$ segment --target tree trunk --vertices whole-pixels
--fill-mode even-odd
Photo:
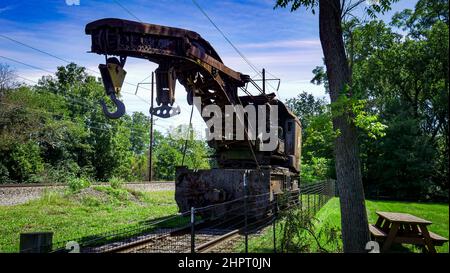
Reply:
[[[358,149],[357,135],[357,131],[355,126],[351,120],[351,113],[345,113],[345,114],[333,117],[333,125],[334,129],[340,132],[335,141],[335,155],[337,182],[340,200],[342,234],[343,240],[344,252],[365,252],[365,246],[369,239],[368,223],[365,205],[364,191],[362,182]],[[349,83],[351,77],[345,52],[341,24],[341,19],[340,0],[319,0],[319,18],[320,38],[325,59],[325,63],[327,70],[331,103],[336,102],[345,85]]]

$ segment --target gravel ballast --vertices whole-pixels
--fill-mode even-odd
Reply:
[[[28,201],[40,198],[46,190],[51,190],[62,191],[67,187],[62,185],[32,186],[0,186],[0,206],[8,206],[26,203]],[[158,191],[175,190],[175,184],[172,182],[154,182],[150,183],[129,183],[124,185],[124,187],[134,190],[147,192]]]

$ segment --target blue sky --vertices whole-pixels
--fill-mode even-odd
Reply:
[[[318,29],[318,16],[303,9],[292,13],[285,9],[273,9],[274,0],[224,0],[218,1],[196,0],[227,36],[257,68],[264,68],[272,74],[282,79],[279,94],[282,100],[295,96],[303,90],[320,97],[325,95],[323,87],[310,84],[311,70],[318,65],[322,65],[322,51],[320,45]],[[102,18],[111,17],[136,20],[113,0],[79,0],[80,5],[66,5],[76,0],[55,0],[45,1],[23,0],[0,0],[0,33],[96,71],[99,63],[104,61],[103,56],[86,53],[90,48],[90,38],[83,33],[86,23]],[[144,22],[184,28],[196,31],[213,45],[227,66],[251,76],[255,74],[190,0],[117,0],[120,4]],[[66,65],[63,62],[14,43],[0,37],[0,55],[8,57],[53,71],[60,65]],[[126,82],[139,83],[157,67],[148,61],[129,58],[125,67],[127,73]],[[176,101],[182,108],[182,114],[167,120],[157,120],[160,129],[188,122],[190,110],[186,102],[184,89],[177,84]],[[35,80],[48,73],[34,69],[0,58],[0,62],[6,62],[21,76]],[[128,112],[141,111],[148,114],[148,105],[134,95],[122,94]],[[393,5],[392,11],[380,18],[388,20],[395,12],[408,8],[413,8],[417,0],[401,0]],[[197,129],[204,127],[200,116],[195,110],[194,123]],[[124,85],[124,91],[134,93],[136,87]],[[139,90],[140,97],[149,98],[148,90]]]

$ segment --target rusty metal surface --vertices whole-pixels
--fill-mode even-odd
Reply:
[[[289,168],[294,172],[299,172],[301,125],[297,117],[291,113],[281,101],[277,100],[274,94],[267,94],[243,96],[238,96],[238,88],[243,87],[251,80],[248,75],[242,74],[226,66],[212,46],[196,32],[184,29],[112,18],[106,18],[89,23],[85,29],[86,34],[91,36],[91,51],[98,54],[119,56],[121,60],[130,57],[134,57],[148,60],[159,65],[156,71],[156,98],[157,106],[150,110],[154,115],[165,118],[181,113],[179,107],[174,107],[175,97],[175,83],[177,79],[186,89],[188,102],[192,103],[192,97],[200,97],[202,108],[208,105],[217,105],[224,111],[226,105],[273,105],[279,105],[279,118],[278,123],[283,133],[279,136],[277,148],[271,152],[258,151],[259,146],[256,141],[240,140],[227,141],[224,131],[222,139],[215,139],[209,142],[209,146],[215,149],[215,157],[220,168],[255,168],[259,165],[268,166],[277,166]],[[293,124],[292,130],[287,129]]]
[[[196,32],[184,29],[111,18],[106,18],[89,23],[84,31],[91,36],[91,52],[108,56],[118,56],[122,68],[127,57],[141,58],[159,64],[156,73],[156,98],[157,106],[150,110],[152,114],[164,118],[179,114],[180,109],[174,106],[176,81],[183,85],[187,93],[187,102],[192,105],[193,97],[200,97],[202,108],[208,105],[218,105],[225,117],[225,105],[255,105],[278,106],[278,132],[277,147],[272,151],[260,151],[258,141],[248,140],[247,134],[243,140],[227,139],[223,130],[222,138],[212,140],[207,144],[215,150],[215,156],[219,169],[193,171],[185,168],[178,168],[176,175],[176,200],[181,211],[189,210],[191,206],[200,207],[232,200],[244,196],[243,179],[246,170],[250,170],[248,177],[248,195],[275,194],[298,189],[298,175],[300,171],[301,143],[301,125],[299,119],[273,94],[238,96],[238,88],[246,88],[247,83],[256,84],[249,77],[226,66],[214,48]],[[110,87],[107,92],[120,111],[120,103],[115,101],[114,93]],[[112,85],[111,81],[106,80],[105,86]],[[114,118],[118,115],[104,113]],[[248,123],[244,121],[247,133]]]
[[[258,201],[258,205],[262,209],[258,213],[262,215],[265,213],[264,209],[274,198],[274,194],[280,194],[284,192],[298,191],[298,178],[296,174],[291,172],[285,168],[266,168],[259,170],[254,169],[250,170],[246,169],[222,169],[200,170],[190,170],[184,167],[179,167],[176,172],[175,199],[180,211],[186,211],[193,207],[201,207],[221,203],[245,197],[244,174],[247,170],[247,194],[254,196],[262,195]],[[221,207],[225,210],[232,210],[232,206],[228,207]]]

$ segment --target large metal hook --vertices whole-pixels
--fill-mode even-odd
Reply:
[[[125,106],[123,102],[117,99],[116,93],[120,92],[126,73],[123,67],[125,63],[125,57],[121,57],[120,62],[117,58],[113,57],[114,58],[107,58],[106,64],[100,64],[99,67],[101,74],[106,93],[110,98],[117,108],[115,112],[110,112],[104,100],[100,100],[100,103],[105,116],[112,119],[117,119],[125,114]]]
[[[117,119],[123,116],[124,115],[126,110],[125,107],[124,103],[116,98],[114,91],[113,93],[110,93],[109,96],[112,101],[115,105],[117,109],[115,112],[109,112],[109,111],[106,104],[104,100],[100,100],[100,103],[102,107],[103,113],[109,118],[113,119]]]

